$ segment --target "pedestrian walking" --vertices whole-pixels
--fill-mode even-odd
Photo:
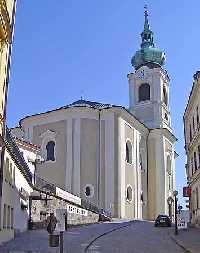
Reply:
[[[47,217],[47,231],[49,234],[53,234],[54,231],[56,227],[57,221],[56,216],[55,218],[54,213],[50,213],[50,216]]]

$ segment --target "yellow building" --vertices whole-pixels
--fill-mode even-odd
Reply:
[[[187,164],[186,169],[188,184],[191,193],[190,200],[190,209],[191,221],[193,224],[200,225],[200,117],[200,71],[197,71],[194,76],[194,80],[192,89],[189,98],[188,103],[184,115],[184,120],[185,142],[185,146],[187,158]]]
[[[5,128],[6,114],[6,109],[7,93],[9,78],[10,64],[11,58],[12,42],[12,38],[14,23],[15,12],[16,6],[16,0],[0,0],[0,136],[2,137]]]
[[[0,240],[6,240],[7,236],[6,233],[2,233],[3,224],[2,224],[2,212],[4,212],[2,202],[3,204],[3,199],[9,191],[3,197],[4,191],[5,193],[6,188],[4,188],[4,177],[9,175],[4,175],[4,160],[7,152],[4,140],[5,140],[6,126],[6,113],[7,95],[9,80],[11,59],[12,45],[13,30],[14,26],[16,6],[16,0],[0,0],[0,210],[1,214],[0,219]],[[11,218],[9,221],[8,227],[12,228],[12,221],[13,207],[9,205],[8,212]],[[10,177],[8,185],[12,184],[11,179]]]

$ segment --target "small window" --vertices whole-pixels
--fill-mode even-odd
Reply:
[[[144,101],[150,100],[150,85],[147,83],[143,83],[145,84],[141,84],[139,88],[139,102]]]
[[[194,167],[193,156],[191,159],[191,170],[193,176],[194,173]]]
[[[163,88],[163,101],[166,106],[168,105],[168,97],[165,85]]]
[[[126,194],[126,200],[130,202],[131,202],[133,198],[133,193],[132,188],[130,185],[127,187]]]
[[[6,228],[7,222],[6,223],[7,217],[7,206],[8,205],[4,204],[3,218],[3,228]]]
[[[130,164],[132,163],[132,145],[130,141],[128,140],[126,143],[126,162]]]
[[[11,208],[11,229],[13,229],[14,225],[14,210],[15,209]]]
[[[168,175],[172,175],[172,165],[170,156],[168,154],[167,159],[167,171]]]
[[[13,175],[13,170],[12,163],[10,163],[9,177],[9,182],[11,186],[13,179],[12,177]]]
[[[198,145],[198,155],[199,165],[199,169],[200,167],[200,145]]]
[[[49,161],[55,161],[55,142],[53,141],[49,141],[46,146],[47,156],[46,160]]]
[[[194,152],[194,162],[195,172],[198,168],[197,167],[197,161],[196,152]]]
[[[90,198],[94,196],[94,189],[93,185],[89,184],[87,184],[84,189],[84,193],[86,197],[90,197]]]
[[[193,115],[193,131],[195,134],[195,119]]]
[[[86,196],[90,196],[91,195],[91,191],[89,186],[87,186],[85,190],[85,192]]]
[[[198,210],[199,206],[199,199],[198,186],[196,189],[196,207]]]
[[[6,158],[5,167],[5,180],[8,181],[9,179],[9,169],[10,163],[9,165],[9,160],[10,159]]]
[[[197,122],[197,126],[199,126],[199,114],[198,107],[197,105],[196,111],[197,115],[196,118]]]
[[[143,169],[143,162],[141,153],[140,152],[139,159],[140,159],[139,162],[141,170]]]
[[[192,132],[191,123],[190,126],[190,143],[192,140]]]
[[[7,215],[7,228],[10,229],[10,216],[11,218],[10,211],[10,207],[8,204]]]

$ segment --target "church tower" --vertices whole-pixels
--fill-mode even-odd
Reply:
[[[128,75],[129,83],[129,109],[138,119],[144,123],[150,128],[160,128],[164,127],[171,130],[171,123],[169,103],[169,77],[166,71],[162,68],[165,62],[165,54],[159,49],[155,47],[154,40],[154,35],[150,28],[148,17],[148,12],[145,7],[145,16],[144,29],[141,35],[142,41],[141,45],[141,49],[137,51],[133,57],[131,62],[133,67],[135,68],[135,72]]]
[[[173,193],[175,189],[175,163],[176,153],[174,149],[174,145],[177,140],[175,136],[173,135],[171,127],[171,120],[169,102],[169,77],[163,66],[164,66],[166,58],[164,53],[154,45],[154,35],[149,24],[147,7],[145,7],[144,17],[145,15],[144,29],[141,35],[142,40],[141,47],[132,58],[131,63],[135,70],[134,72],[128,74],[129,86],[129,109],[134,116],[140,121],[144,123],[149,129],[149,134],[146,141],[148,149],[146,153],[147,161],[147,171],[143,176],[143,183],[142,188],[147,190],[147,199],[148,219],[155,219],[158,214],[169,214],[172,218],[173,212]],[[141,157],[145,155],[141,148]]]

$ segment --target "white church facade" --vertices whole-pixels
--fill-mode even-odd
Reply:
[[[154,46],[153,33],[150,29],[147,10],[145,12],[145,19],[144,30],[141,35],[142,39],[141,49],[137,51],[132,60],[133,72],[128,74],[129,88],[129,109],[119,106],[94,102],[83,100],[79,100],[69,105],[54,110],[25,117],[20,122],[20,128],[15,129],[14,134],[40,147],[42,156],[46,162],[37,165],[36,173],[61,188],[90,201],[101,208],[112,212],[112,216],[124,218],[153,219],[159,214],[166,214],[173,215],[173,192],[175,188],[175,159],[177,154],[174,149],[174,145],[177,140],[172,132],[169,103],[169,78],[163,66],[165,61],[164,53]]]

